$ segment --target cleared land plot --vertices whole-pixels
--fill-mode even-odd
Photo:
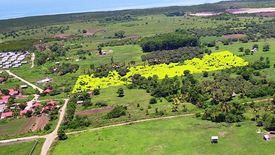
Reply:
[[[0,154],[3,155],[28,155],[30,153],[36,142],[37,141],[31,141],[29,142],[19,143],[3,145],[0,145]],[[39,155],[43,144],[44,140],[40,139],[37,144],[32,155]]]
[[[15,136],[21,134],[21,130],[25,127],[29,120],[28,118],[23,118],[21,119],[17,119],[5,120],[1,120],[0,123],[0,137],[1,137],[0,139],[5,139],[3,138],[8,137]]]
[[[65,141],[59,141],[51,153],[52,155],[89,154],[150,154],[211,154],[247,154],[248,151],[251,154],[272,154],[275,150],[274,146],[275,141],[265,142],[262,138],[262,134],[256,134],[257,128],[253,122],[244,122],[240,128],[233,125],[229,126],[214,123],[190,117],[186,117],[184,118],[179,118],[168,120],[163,120],[143,123],[106,129],[98,131],[81,133],[81,134],[69,136],[69,139]],[[210,137],[216,134],[220,139],[218,144],[210,144]]]
[[[227,12],[234,14],[249,14],[258,13],[273,12],[275,11],[275,8],[241,8],[239,9],[228,9]]]
[[[94,106],[88,107],[86,108],[80,105],[77,108],[77,113],[81,113],[86,111],[98,109],[95,105],[97,102],[101,102],[105,103],[109,106],[113,107],[119,105],[127,106],[127,115],[119,118],[113,119],[108,119],[104,118],[108,112],[108,111],[93,113],[88,114],[88,117],[91,122],[91,127],[97,127],[105,125],[109,125],[115,123],[123,122],[131,120],[136,120],[155,117],[160,117],[155,113],[156,107],[160,111],[165,111],[165,115],[172,115],[183,114],[186,112],[182,112],[183,108],[183,105],[185,105],[187,109],[187,112],[197,112],[199,108],[189,103],[182,103],[179,106],[179,112],[174,112],[176,113],[171,112],[174,105],[170,103],[165,99],[158,100],[158,104],[149,104],[150,99],[152,98],[149,93],[146,93],[146,90],[136,89],[128,89],[127,90],[125,86],[121,86],[123,87],[125,96],[123,97],[117,97],[117,91],[119,87],[110,87],[105,89],[101,89],[99,96],[95,96],[91,99]],[[148,109],[148,114],[145,113]],[[130,113],[130,118],[129,116]]]

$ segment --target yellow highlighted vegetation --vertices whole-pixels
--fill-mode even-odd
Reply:
[[[202,59],[196,58],[191,60],[187,60],[182,63],[172,63],[168,65],[166,64],[162,64],[150,66],[149,65],[132,67],[129,68],[130,71],[122,78],[116,71],[111,71],[107,77],[99,78],[87,75],[83,75],[79,77],[74,87],[73,92],[74,93],[92,90],[99,88],[106,88],[112,86],[118,86],[131,83],[131,77],[136,74],[139,74],[147,78],[156,75],[160,79],[166,78],[164,76],[173,77],[178,76],[182,76],[185,70],[189,70],[191,74],[198,73],[214,71],[232,68],[233,67],[239,67],[248,65],[248,62],[241,58],[235,55],[228,51],[213,53],[209,55],[205,55]]]

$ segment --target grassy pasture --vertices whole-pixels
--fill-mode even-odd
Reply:
[[[0,154],[5,155],[26,155],[30,153],[35,143],[35,141],[29,141],[31,142],[18,143],[6,145],[0,145]],[[43,144],[44,140],[40,139],[37,144],[32,155],[39,155]]]
[[[235,42],[229,45],[226,45],[226,46],[221,43],[218,43],[219,48],[221,48],[217,51],[229,50],[233,53],[237,55],[243,54],[244,53],[240,53],[239,50],[240,47],[244,47],[244,49],[252,49],[252,48],[254,44],[258,44],[259,46],[259,51],[257,52],[253,55],[248,55],[241,57],[243,58],[247,61],[251,63],[252,63],[260,59],[260,57],[265,57],[263,58],[269,57],[270,61],[271,67],[267,69],[265,69],[261,71],[263,75],[267,76],[270,80],[274,80],[275,78],[275,69],[273,66],[275,63],[275,39],[268,39],[266,40],[261,40],[258,42],[249,42],[247,43]],[[266,52],[263,52],[263,47],[265,44],[269,44],[270,46],[270,51]],[[212,50],[215,51],[214,47]]]
[[[158,100],[158,103],[153,105],[149,104],[149,100],[152,98],[149,93],[144,90],[134,89],[127,89],[124,85],[120,88],[124,88],[125,96],[123,97],[118,97],[116,93],[119,87],[110,87],[105,89],[101,89],[101,94],[98,96],[94,96],[92,99],[93,106],[84,108],[84,107],[79,105],[77,108],[78,113],[80,111],[98,108],[94,105],[98,102],[102,102],[106,103],[110,106],[120,105],[127,106],[127,115],[119,118],[113,119],[105,119],[107,112],[97,113],[91,114],[87,116],[91,122],[93,128],[94,127],[106,125],[119,122],[123,122],[129,120],[135,120],[154,117],[159,117],[155,112],[156,108],[160,111],[164,111],[166,116],[167,115],[183,114],[182,109],[184,108],[181,106],[185,105],[187,109],[187,112],[194,112],[198,111],[197,107],[189,103],[181,103],[178,107],[179,112],[174,112],[176,113],[171,112],[173,105],[174,104],[170,103],[165,99]],[[148,114],[146,114],[146,110],[148,110]],[[138,106],[139,103],[139,108]]]
[[[69,136],[69,139],[65,141],[58,141],[51,153],[53,155],[60,155],[64,154],[68,155],[73,154],[122,154],[136,154],[134,155],[143,154],[198,154],[212,154],[247,154],[248,151],[251,154],[271,154],[275,151],[273,146],[274,146],[275,141],[265,142],[262,138],[262,134],[256,134],[257,128],[253,122],[246,122],[242,123],[241,127],[237,127],[234,125],[218,124],[190,117],[186,117],[184,118],[179,118],[166,120],[162,120],[142,123],[100,130],[101,131],[87,132]],[[219,144],[210,144],[210,137],[215,135],[219,136]]]
[[[27,118],[22,118],[20,119],[15,119],[1,120],[0,123],[0,137],[1,137],[0,139],[2,139],[6,137],[16,136],[20,134],[21,130],[25,127],[29,119]]]

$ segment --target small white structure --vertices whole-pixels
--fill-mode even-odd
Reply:
[[[28,85],[20,85],[21,90],[22,89],[24,89],[28,88]]]
[[[258,49],[256,48],[254,48],[250,51],[254,53],[258,51]]]
[[[263,136],[263,138],[265,141],[269,141],[271,139],[270,135],[266,134]]]
[[[52,80],[49,78],[44,79],[36,82],[38,83],[36,84],[44,84],[50,82]]]
[[[218,138],[219,140],[218,136],[212,136],[211,139],[211,143],[214,144],[218,143]]]

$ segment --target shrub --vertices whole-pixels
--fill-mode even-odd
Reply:
[[[149,104],[156,104],[157,102],[156,98],[151,98],[149,102]]]
[[[96,102],[95,106],[99,107],[103,107],[107,106],[107,103],[99,101],[100,102]]]
[[[63,128],[62,128],[58,130],[58,139],[61,140],[66,140],[68,138]]]
[[[107,115],[108,120],[109,119],[114,118],[118,118],[122,116],[125,116],[126,115],[127,107],[119,105],[115,107],[114,108],[111,112],[110,111]]]
[[[100,89],[94,89],[93,94],[94,95],[100,95]]]
[[[124,92],[123,88],[119,88],[117,92],[119,98],[120,97],[124,97]]]

